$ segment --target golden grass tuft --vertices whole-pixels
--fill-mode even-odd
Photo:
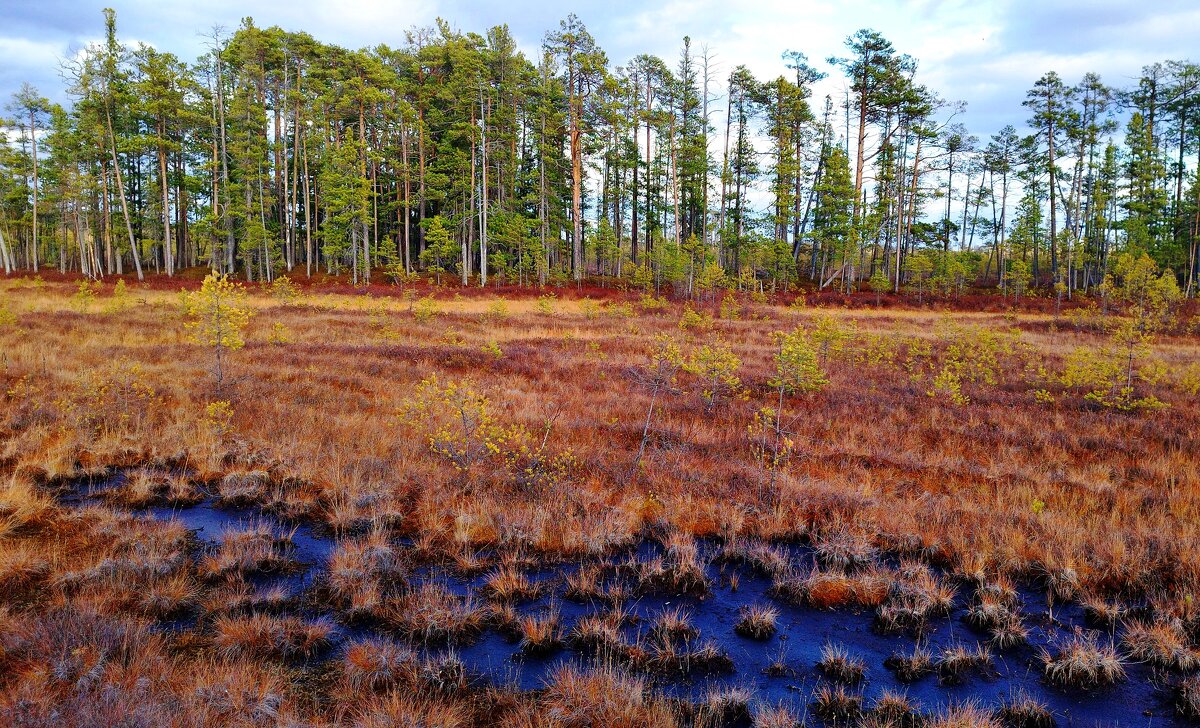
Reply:
[[[1044,675],[1049,682],[1059,687],[1082,690],[1088,690],[1113,684],[1125,678],[1124,661],[1113,647],[1098,644],[1094,637],[1078,635],[1067,639],[1051,650],[1043,649],[1040,654]]]
[[[777,628],[776,624],[781,612],[773,606],[761,604],[747,606],[741,610],[739,620],[735,626],[735,630],[737,634],[753,639],[762,640],[770,638],[775,633]]]
[[[862,659],[852,656],[844,646],[830,643],[822,647],[821,656],[816,666],[823,676],[832,681],[848,685],[856,685],[862,681],[866,675],[866,666]]]
[[[587,669],[567,665],[557,669],[549,680],[542,698],[542,706],[549,721],[565,728],[674,728],[677,724],[675,715],[667,704],[652,697],[644,680],[621,672],[611,667],[598,667]]]
[[[227,659],[309,659],[327,648],[333,628],[331,624],[323,620],[309,621],[293,616],[275,616],[260,614],[254,614],[243,617],[220,616],[213,624],[213,644],[221,655]]]

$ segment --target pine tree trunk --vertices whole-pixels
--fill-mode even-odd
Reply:
[[[166,274],[171,278],[174,274],[174,255],[171,231],[169,192],[170,187],[167,172],[167,152],[164,145],[166,134],[165,121],[159,119],[159,132],[160,144],[158,150],[158,159],[160,182],[162,194],[162,215],[163,227],[162,242]]]
[[[139,251],[136,243],[130,218],[123,180],[117,155],[110,111],[106,109],[107,128],[109,136],[111,153],[119,196],[137,277],[139,281],[144,280]]]
[[[32,195],[32,265],[34,272],[38,270],[39,255],[38,242],[38,229],[39,173],[36,118],[35,112],[31,106],[30,113],[31,156],[33,176]]]

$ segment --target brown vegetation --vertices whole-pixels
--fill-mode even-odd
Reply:
[[[230,355],[222,393],[214,391],[207,353],[184,337],[176,298],[157,284],[135,289],[136,306],[78,309],[67,284],[6,281],[0,290],[19,322],[1,329],[0,475],[0,724],[20,711],[34,723],[65,715],[75,724],[106,725],[137,710],[152,723],[230,724],[236,719],[388,725],[420,714],[427,725],[522,724],[645,726],[676,725],[679,711],[649,690],[646,675],[708,674],[728,669],[728,654],[687,629],[686,613],[667,613],[630,639],[625,603],[645,594],[703,596],[711,590],[708,560],[768,577],[782,600],[822,609],[856,608],[875,614],[881,628],[919,631],[964,595],[972,622],[999,651],[1021,642],[1025,627],[1015,585],[1036,587],[1055,602],[1086,600],[1089,618],[1109,629],[1126,629],[1129,606],[1148,605],[1116,640],[1132,659],[1182,671],[1195,668],[1200,621],[1189,595],[1200,592],[1198,401],[1170,374],[1197,356],[1197,338],[1180,330],[1161,338],[1151,350],[1167,374],[1138,386],[1171,406],[1151,414],[1116,411],[1080,397],[1051,376],[1073,349],[1101,344],[1097,331],[1060,328],[1049,315],[1025,312],[937,312],[899,308],[819,311],[854,332],[823,366],[830,383],[817,393],[788,395],[790,457],[764,462],[760,411],[777,405],[773,332],[815,328],[815,310],[746,299],[741,319],[714,319],[709,335],[680,331],[680,304],[642,309],[636,297],[616,294],[634,313],[613,315],[599,295],[588,312],[566,294],[549,316],[520,300],[505,317],[487,317],[489,293],[436,294],[437,314],[418,321],[401,298],[312,291],[302,305],[283,306],[254,290],[245,348]],[[564,645],[606,658],[613,666],[562,669],[540,694],[474,688],[459,662],[418,658],[424,645],[466,643],[503,620],[532,654]],[[227,509],[255,509],[338,539],[311,588],[263,587],[254,579],[296,570],[294,534],[252,519],[209,546],[181,525],[128,513],[149,506],[184,506],[202,499]],[[685,352],[718,333],[738,359],[743,392],[707,412],[686,370],[656,400],[632,378],[665,334]],[[939,322],[951,316],[958,327],[1010,337],[1011,349],[995,361],[994,384],[973,383],[966,404],[929,394],[951,355]],[[1081,638],[1046,652],[1043,668],[1052,685],[1093,687],[1122,678],[1117,650]],[[987,666],[986,652],[963,648],[935,656],[921,650],[888,662],[903,680],[934,673],[951,683]],[[514,620],[515,607],[560,585],[562,598],[599,605],[606,610],[569,625],[552,610]],[[428,566],[487,581],[478,600],[418,575]],[[866,714],[859,695],[824,687],[815,700],[831,716]],[[323,613],[343,624],[369,624],[390,637],[338,644]],[[766,637],[775,620],[768,609],[745,617],[747,635]],[[535,579],[539,566],[578,565],[561,585]],[[1196,703],[1194,681],[1180,683],[1180,710]],[[293,332],[289,343],[267,343],[275,322]],[[808,562],[788,556],[789,543],[813,548]],[[786,710],[762,712],[763,725],[786,720]],[[708,711],[741,711],[727,695]],[[499,358],[477,350],[481,340],[498,342]],[[160,620],[181,620],[179,630],[151,630]],[[105,486],[86,504],[61,503]],[[330,657],[316,676],[306,670],[316,657]],[[960,725],[965,708],[942,722]]]

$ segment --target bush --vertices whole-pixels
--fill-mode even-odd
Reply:
[[[696,330],[705,331],[712,329],[713,321],[710,315],[695,311],[690,305],[686,305],[677,326],[684,331]]]
[[[272,298],[279,304],[283,306],[291,306],[299,303],[302,295],[299,286],[292,281],[286,274],[273,280],[270,286],[270,293]]]
[[[439,308],[435,300],[430,294],[417,300],[412,308],[412,312],[415,320],[421,323],[426,323],[440,313]]]

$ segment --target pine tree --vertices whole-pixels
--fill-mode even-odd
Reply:
[[[824,261],[821,268],[823,288],[839,276],[849,276],[856,249],[853,235],[854,221],[855,193],[845,152],[838,146],[829,146],[821,165],[824,172],[816,187],[817,204],[814,217],[813,236],[816,243],[824,253]],[[826,280],[823,274],[831,266],[833,271]]]
[[[545,44],[546,50],[561,62],[567,98],[568,138],[571,166],[572,271],[577,282],[582,280],[584,263],[583,258],[583,173],[584,139],[591,125],[587,103],[605,73],[607,58],[579,18],[572,14],[561,22],[559,32],[546,34]]]

